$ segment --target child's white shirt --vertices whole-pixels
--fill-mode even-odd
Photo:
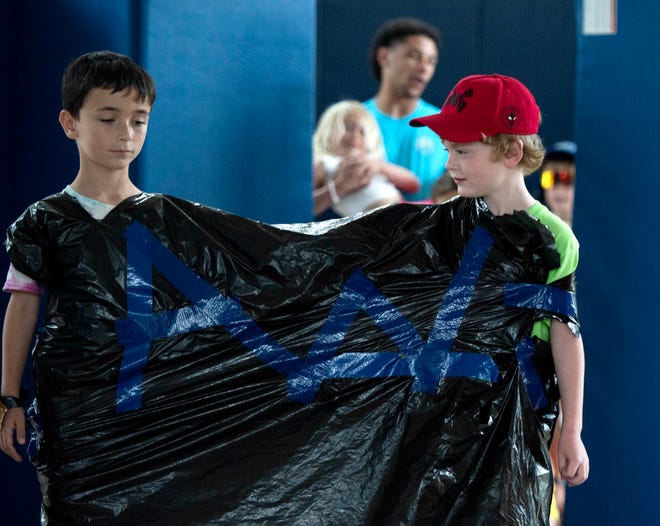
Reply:
[[[401,199],[401,195],[395,186],[391,183],[387,177],[381,174],[375,174],[368,185],[361,189],[341,197],[333,198],[333,203],[332,208],[339,216],[351,216],[355,214],[371,208],[374,204],[384,200],[397,201]],[[329,155],[323,155],[320,159],[323,165],[328,178],[328,183],[332,185],[331,181],[341,160],[340,157]]]

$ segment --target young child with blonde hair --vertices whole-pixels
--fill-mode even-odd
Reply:
[[[376,120],[360,102],[353,100],[345,100],[336,103],[327,108],[319,119],[313,138],[314,182],[314,211],[316,215],[331,207],[339,216],[350,216],[363,211],[404,200],[400,190],[407,192],[415,191],[419,186],[418,180],[412,172],[402,167],[386,161],[382,137]]]

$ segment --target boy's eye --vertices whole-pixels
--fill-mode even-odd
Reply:
[[[110,118],[103,119],[103,118],[99,120],[104,123],[110,123],[114,122],[114,119]]]

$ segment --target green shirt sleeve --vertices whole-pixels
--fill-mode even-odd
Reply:
[[[527,212],[549,228],[555,238],[555,243],[560,256],[560,265],[549,272],[547,283],[548,285],[575,272],[578,266],[579,252],[579,244],[577,239],[568,225],[545,206],[537,201],[529,208]],[[551,318],[546,318],[535,323],[532,332],[532,336],[536,336],[549,342]]]

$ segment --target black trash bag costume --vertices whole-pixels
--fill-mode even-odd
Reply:
[[[546,443],[556,415],[558,394],[549,346],[528,338],[535,319],[552,316],[578,330],[572,277],[546,287],[548,271],[559,264],[551,231],[524,212],[494,217],[480,200],[459,198],[439,206],[394,205],[351,219],[295,225],[272,226],[161,194],[142,194],[125,200],[100,221],[92,219],[71,195],[59,193],[31,206],[8,230],[8,251],[15,268],[48,286],[47,316],[34,352],[35,383],[42,427],[36,463],[42,488],[44,521],[48,524],[141,525],[461,525],[546,524],[553,482]]]

